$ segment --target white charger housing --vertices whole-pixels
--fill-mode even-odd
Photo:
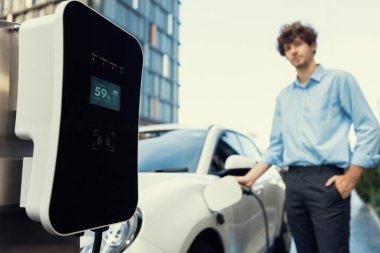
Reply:
[[[21,26],[19,32],[19,77],[16,122],[15,132],[19,138],[34,141],[33,158],[24,158],[21,201],[20,206],[25,207],[29,217],[36,221],[40,221],[48,232],[59,235],[68,235],[127,220],[133,215],[137,205],[137,153],[139,106],[142,66],[142,49],[135,38],[90,8],[77,1],[69,1],[59,4],[54,14],[26,21]]]

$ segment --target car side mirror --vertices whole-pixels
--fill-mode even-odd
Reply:
[[[232,155],[228,157],[225,163],[225,168],[226,170],[235,169],[249,169],[253,167],[254,167],[257,162],[245,156],[237,155]]]
[[[241,187],[235,178],[231,176],[227,176],[213,182],[207,186],[204,190],[203,195],[206,203],[208,207],[211,211],[220,211],[238,202],[242,197],[242,191]]]

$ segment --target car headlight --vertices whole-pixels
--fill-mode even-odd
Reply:
[[[140,230],[142,222],[142,217],[141,212],[139,208],[137,208],[134,214],[128,221],[115,224],[111,225],[107,231],[103,232],[102,237],[102,243],[100,252],[105,253],[118,253],[123,251],[130,246],[138,234]],[[90,231],[86,231],[83,237],[81,237],[80,242],[81,253],[91,253],[93,245],[94,237],[94,232]]]

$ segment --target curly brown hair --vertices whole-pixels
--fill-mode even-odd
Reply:
[[[314,43],[316,43],[317,36],[317,32],[311,26],[303,25],[301,22],[297,21],[296,22],[289,24],[284,24],[280,30],[280,34],[277,40],[278,43],[277,48],[281,56],[285,56],[285,52],[284,45],[292,43],[295,38],[300,38],[305,42],[310,45]]]

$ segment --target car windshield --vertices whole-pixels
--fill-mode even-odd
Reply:
[[[206,136],[207,132],[206,130],[191,129],[176,129],[174,130],[164,130],[144,132],[140,132],[139,137],[139,148],[138,167],[140,172],[195,172]]]

